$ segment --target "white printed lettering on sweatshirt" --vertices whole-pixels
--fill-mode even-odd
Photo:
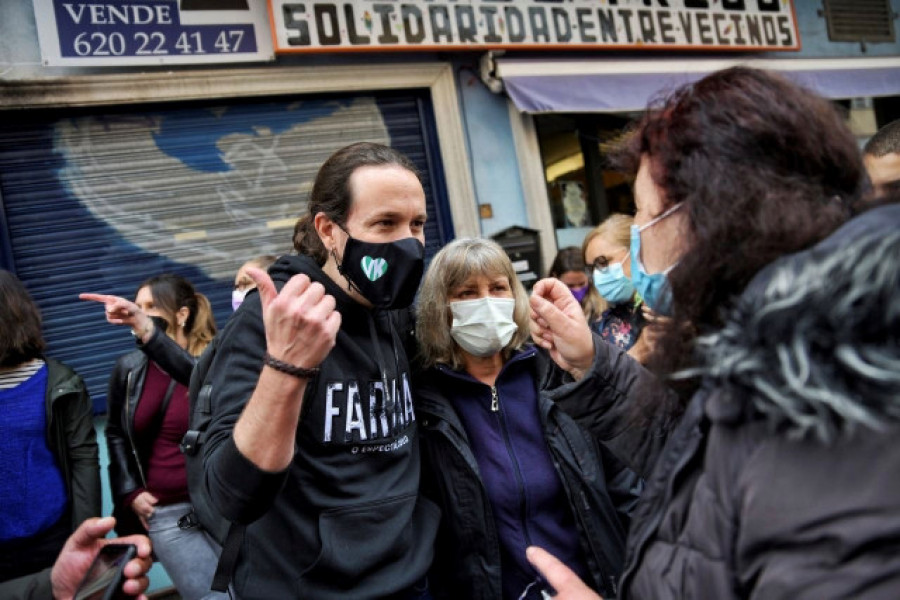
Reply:
[[[392,439],[404,431],[415,419],[411,393],[407,374],[403,372],[399,387],[397,379],[389,379],[390,393],[386,396],[382,381],[374,381],[369,383],[364,393],[360,393],[359,383],[355,380],[351,380],[326,383],[325,406],[322,414],[323,418],[322,441],[326,443],[342,443],[375,442]]]

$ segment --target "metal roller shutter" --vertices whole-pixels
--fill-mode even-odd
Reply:
[[[42,310],[49,354],[69,364],[85,378],[98,412],[104,410],[108,377],[116,357],[135,347],[126,329],[105,324],[98,306],[77,300],[78,293],[89,291],[132,297],[142,280],[165,271],[183,275],[211,300],[220,327],[231,313],[230,294],[235,271],[247,258],[266,253],[289,253],[294,223],[302,211],[317,168],[336,148],[365,139],[389,144],[411,157],[423,175],[429,214],[426,255],[430,258],[453,234],[429,100],[424,92],[362,96],[321,96],[249,102],[105,109],[101,112],[0,113],[0,232],[4,234],[2,266],[18,274]]]

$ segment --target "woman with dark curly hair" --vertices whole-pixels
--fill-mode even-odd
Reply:
[[[668,387],[608,344],[594,343],[580,310],[563,285],[551,279],[536,283],[532,298],[534,338],[578,380],[570,400],[558,396],[557,401],[648,482],[634,515],[618,598],[900,598],[900,410],[900,205],[882,206],[850,219],[865,187],[860,154],[852,135],[830,103],[773,74],[737,67],[712,74],[674,93],[661,108],[649,112],[621,157],[634,173],[637,211],[631,233],[631,267],[634,284],[648,306],[672,314],[671,326],[654,350],[652,364],[670,379]],[[535,547],[528,552],[563,598],[592,597],[553,558]],[[595,392],[587,403],[575,392],[586,387]]]

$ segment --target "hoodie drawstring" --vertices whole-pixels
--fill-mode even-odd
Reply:
[[[394,399],[389,387],[385,364],[386,362],[382,353],[375,325],[375,318],[374,314],[370,313],[368,319],[370,334],[376,361],[380,370],[381,378],[383,387],[384,403],[384,409],[387,414],[393,414],[394,408]],[[394,349],[395,361],[397,357],[396,348],[393,342],[393,329],[391,326],[392,332],[392,346]],[[399,371],[399,364],[395,370]],[[397,372],[398,377],[400,372]]]

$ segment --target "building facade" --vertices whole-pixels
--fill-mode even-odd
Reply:
[[[101,325],[95,307],[77,301],[78,292],[92,291],[132,296],[143,279],[167,270],[184,274],[211,299],[220,324],[229,316],[231,280],[238,266],[253,255],[290,252],[292,230],[318,166],[334,149],[358,140],[381,141],[409,153],[423,174],[428,202],[427,255],[457,236],[495,235],[516,227],[533,233],[537,246],[517,264],[526,283],[544,274],[559,246],[579,245],[584,233],[611,212],[630,210],[630,183],[603,166],[604,149],[655,96],[718,68],[739,63],[775,69],[844,104],[861,137],[899,115],[900,49],[895,32],[900,0],[731,0],[716,4],[700,0],[577,0],[566,5],[536,0],[384,3],[367,0],[312,4],[285,0],[11,0],[0,5],[0,266],[18,273],[44,310],[50,351],[82,372],[101,411],[106,379],[115,357],[130,348],[129,335]]]

